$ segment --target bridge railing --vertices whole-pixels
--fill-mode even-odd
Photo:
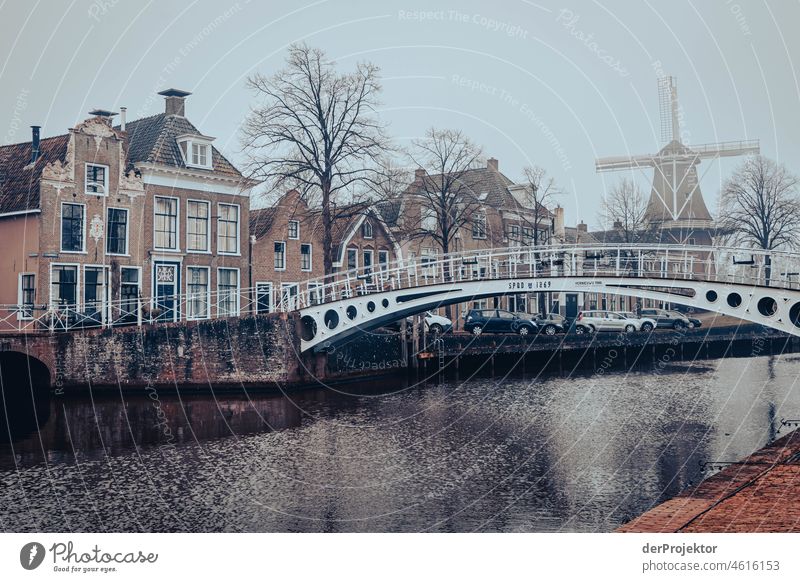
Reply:
[[[542,247],[512,247],[459,252],[446,255],[422,256],[414,260],[400,259],[387,263],[343,271],[288,286],[277,292],[277,297],[265,296],[258,287],[120,299],[116,300],[96,300],[75,304],[54,304],[0,305],[0,331],[57,331],[137,325],[156,325],[180,321],[198,321],[269,312],[289,312],[328,302],[386,291],[415,288],[430,285],[497,279],[545,278],[561,276],[598,277],[620,277],[661,279],[672,288],[680,280],[699,280],[800,289],[800,255],[784,252],[769,252],[731,247],[612,245],[557,245]]]

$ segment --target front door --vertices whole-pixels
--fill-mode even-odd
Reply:
[[[565,316],[570,319],[574,319],[578,313],[578,295],[573,293],[566,293]]]
[[[177,321],[180,317],[180,263],[162,261],[154,262],[154,302],[153,306],[155,318],[160,321]]]

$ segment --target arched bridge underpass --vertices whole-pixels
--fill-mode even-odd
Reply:
[[[398,262],[388,268],[374,272],[361,269],[307,282],[293,305],[282,306],[286,311],[296,306],[301,316],[301,351],[324,351],[355,336],[404,317],[442,306],[491,297],[523,293],[550,292],[602,293],[668,302],[733,316],[800,337],[800,255],[727,247],[645,246],[637,245],[605,246],[548,246],[542,249],[511,248],[454,254],[415,264]]]

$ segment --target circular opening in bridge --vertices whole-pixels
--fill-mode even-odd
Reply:
[[[373,301],[369,301],[367,304],[367,308],[370,313],[374,312],[376,307],[375,303]]]
[[[796,303],[790,308],[789,315],[790,320],[795,326],[800,327],[800,302]]]
[[[301,336],[304,341],[308,341],[313,340],[317,333],[317,324],[313,317],[306,315],[301,318]]]
[[[356,318],[357,314],[357,310],[355,306],[351,305],[346,308],[346,314],[348,318],[348,319],[353,320]]]
[[[0,396],[0,443],[4,444],[28,436],[44,427],[50,415],[50,373],[48,368],[42,361],[20,352],[4,351],[0,353],[0,381],[5,389]]]
[[[740,294],[733,292],[735,293],[730,293],[727,297],[727,302],[729,306],[735,308],[739,307],[742,303],[742,298]]]
[[[337,312],[333,309],[329,309],[324,316],[324,323],[328,329],[335,329],[338,325],[340,320]]]
[[[382,305],[384,308],[388,308],[389,306],[389,300],[386,298],[385,297],[382,301]]]
[[[713,290],[710,290],[706,292],[706,300],[712,303],[716,302],[718,298],[718,296],[717,292]]]
[[[777,302],[771,297],[764,297],[758,301],[757,307],[760,314],[766,317],[770,317],[776,313],[778,308]]]

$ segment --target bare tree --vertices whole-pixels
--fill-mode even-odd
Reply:
[[[405,235],[412,239],[431,239],[445,255],[452,250],[454,240],[461,229],[472,223],[484,206],[475,193],[469,171],[477,167],[482,150],[460,131],[447,129],[443,130],[432,128],[426,132],[425,138],[414,141],[410,157],[415,165],[425,171],[417,180],[414,193],[420,212],[416,220],[406,216]]]
[[[562,193],[553,177],[548,176],[546,170],[537,166],[532,166],[524,169],[524,207],[529,211],[523,214],[523,220],[533,231],[533,247],[538,246],[541,222],[550,217],[550,212],[549,208],[555,204],[555,199]]]
[[[647,200],[638,185],[632,180],[623,178],[616,184],[602,201],[601,218],[606,228],[613,229],[619,231],[623,243],[636,243],[641,241],[653,232],[656,225],[647,218]]]
[[[323,51],[296,43],[290,47],[285,68],[269,77],[257,73],[249,77],[248,84],[259,100],[245,119],[242,130],[242,145],[248,156],[248,171],[251,177],[264,180],[274,187],[296,187],[304,193],[318,195],[323,235],[324,273],[332,273],[333,256],[332,231],[334,222],[347,217],[337,215],[337,208],[347,208],[346,214],[352,214],[353,197],[359,187],[374,180],[374,163],[384,152],[387,145],[383,127],[374,115],[380,89],[378,67],[368,63],[359,63],[352,73],[339,73]]]
[[[718,222],[721,231],[729,234],[732,241],[768,251],[784,246],[793,248],[798,246],[796,238],[800,230],[800,204],[796,188],[799,180],[782,166],[763,156],[755,156],[744,161],[724,185],[720,200],[720,217]],[[765,281],[769,286],[771,275],[771,256],[767,255],[765,261]]]

